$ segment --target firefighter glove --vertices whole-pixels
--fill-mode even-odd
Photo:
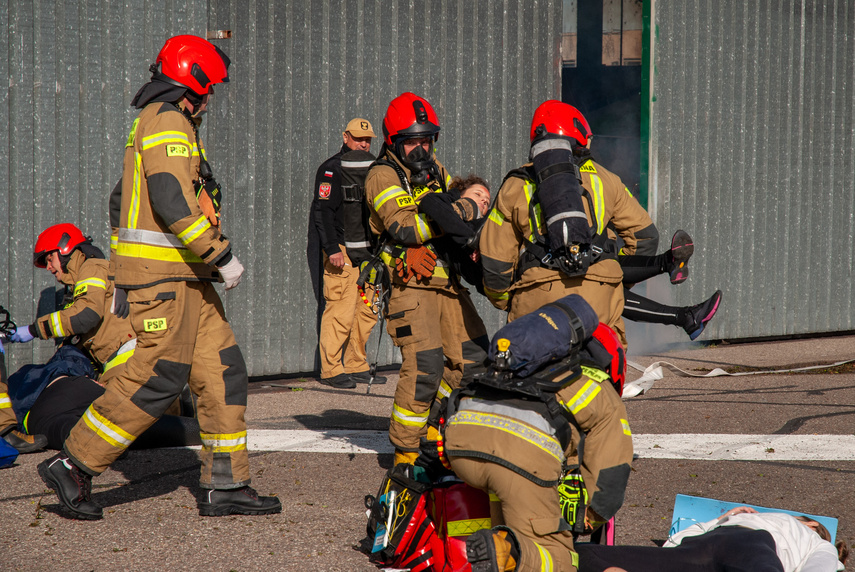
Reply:
[[[115,288],[112,303],[111,312],[120,318],[125,319],[129,316],[129,310],[130,306],[127,297],[127,291],[120,288]]]
[[[32,334],[29,326],[27,327],[18,327],[12,335],[10,339],[11,342],[20,343],[24,343],[32,341],[34,339],[34,335]]]
[[[425,246],[423,245],[418,247],[410,247],[406,249],[401,256],[396,259],[396,271],[406,284],[412,276],[416,276],[418,280],[431,277],[436,266],[437,255]]]
[[[243,265],[239,261],[236,256],[231,256],[229,262],[218,268],[219,271],[224,281],[226,290],[230,290],[238,285],[245,270]]]

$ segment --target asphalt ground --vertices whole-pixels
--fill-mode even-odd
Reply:
[[[290,570],[377,570],[354,547],[365,534],[364,495],[375,493],[393,457],[387,453],[310,453],[279,451],[251,453],[252,485],[263,494],[277,494],[285,507],[281,514],[257,517],[200,518],[195,506],[198,476],[197,451],[190,449],[135,450],[94,481],[93,499],[104,507],[104,519],[94,523],[68,519],[53,493],[40,482],[35,466],[52,453],[22,455],[14,466],[0,471],[0,570],[54,569],[59,570]],[[668,372],[646,394],[626,401],[635,436],[676,435],[791,435],[822,440],[824,435],[855,436],[855,375],[849,366],[827,371],[710,378],[683,378]],[[679,493],[832,516],[840,519],[838,535],[855,542],[855,452],[843,450],[839,461],[776,460],[773,452],[756,460],[658,459],[643,455],[635,461],[625,503],[617,518],[617,544],[651,545],[667,538],[675,495]],[[393,370],[386,385],[375,386],[367,396],[364,384],[353,390],[334,390],[305,377],[251,383],[247,419],[250,430],[386,430],[397,376]],[[777,342],[708,346],[681,344],[631,359],[645,366],[661,359],[698,374],[716,367],[736,371],[827,363],[854,358],[855,336]]]

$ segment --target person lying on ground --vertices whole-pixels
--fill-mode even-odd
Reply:
[[[745,506],[732,509],[717,519],[694,525],[672,536],[663,547],[635,546],[576,545],[580,560],[579,572],[600,572],[610,567],[619,567],[634,572],[683,572],[687,570],[717,572],[743,571],[762,572],[831,572],[843,570],[849,551],[846,541],[840,540],[833,546],[828,530],[817,521],[805,516],[795,517],[785,513],[763,512]]]

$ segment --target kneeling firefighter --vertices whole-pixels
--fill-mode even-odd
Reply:
[[[474,570],[576,570],[578,559],[573,547],[573,532],[591,531],[611,519],[623,503],[633,452],[626,410],[619,395],[625,369],[625,354],[616,333],[598,321],[595,311],[581,296],[573,294],[552,302],[498,330],[490,346],[491,367],[459,392],[456,410],[452,409],[444,430],[445,453],[454,472],[468,484],[498,497],[505,525],[478,531],[467,539],[467,556]],[[558,486],[573,469],[567,461],[578,450],[589,503],[584,518],[578,518],[573,529],[563,518]]]

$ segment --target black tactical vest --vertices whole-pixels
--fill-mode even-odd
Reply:
[[[341,155],[341,187],[343,199],[342,206],[342,222],[344,230],[344,241],[348,256],[355,266],[371,258],[373,249],[372,236],[368,226],[369,212],[365,199],[365,180],[371,165],[376,158],[368,152],[359,150],[353,150]]]

